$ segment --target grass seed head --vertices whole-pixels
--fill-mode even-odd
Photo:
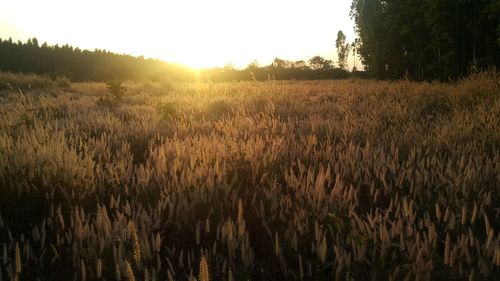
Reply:
[[[206,258],[205,255],[202,255],[200,260],[199,271],[199,280],[202,281],[209,281],[209,274],[208,263]]]

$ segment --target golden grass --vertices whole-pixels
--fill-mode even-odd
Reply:
[[[208,264],[205,255],[202,255],[200,260],[199,269],[199,281],[208,281],[210,280],[209,273]]]
[[[0,276],[9,279],[29,280],[120,279],[185,280],[193,276],[207,281],[209,267],[211,280],[467,280],[493,280],[500,275],[500,85],[498,75],[491,73],[473,76],[455,84],[364,81],[313,81],[213,83],[179,83],[165,86],[159,83],[125,83],[126,91],[122,102],[103,104],[98,101],[106,92],[105,84],[75,83],[65,90],[52,88],[49,92],[24,86],[21,91],[10,86],[0,91],[0,246],[2,250]],[[44,81],[36,77],[4,76],[13,81]]]

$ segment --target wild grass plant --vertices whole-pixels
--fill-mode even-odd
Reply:
[[[60,89],[67,89],[71,86],[71,82],[68,78],[62,77],[57,77],[53,79],[47,76],[43,76],[32,74],[22,74],[7,72],[0,72],[0,92],[7,90],[13,91],[22,90],[43,90],[47,91],[53,88]]]
[[[211,83],[179,83],[166,87],[161,83],[124,83],[127,94],[121,97],[120,106],[100,106],[99,98],[107,94],[106,85],[97,83],[73,83],[69,89],[33,94],[33,89],[5,89],[0,102],[0,280],[194,280],[195,276],[203,280],[496,280],[500,274],[500,90],[498,75],[480,74],[454,84],[370,81],[366,80]]]

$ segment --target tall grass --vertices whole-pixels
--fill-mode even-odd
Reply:
[[[0,274],[4,279],[35,280],[191,280],[196,276],[206,280],[264,280],[496,280],[500,274],[500,79],[494,74],[481,74],[452,85],[433,83],[354,81],[250,82],[226,83],[146,84],[125,83],[126,91],[118,106],[103,106],[98,100],[107,92],[104,84],[79,83],[47,94],[32,94],[33,89],[6,89],[0,97]]]
[[[53,88],[61,88],[66,89],[71,86],[71,82],[69,79],[62,77],[56,77],[54,80],[47,76],[41,76],[33,74],[19,74],[8,72],[0,72],[0,91],[7,90],[36,90],[38,89],[45,90]]]

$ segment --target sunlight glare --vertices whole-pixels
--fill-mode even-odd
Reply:
[[[291,60],[308,59],[315,55],[321,55],[334,60],[335,54],[335,37],[338,30],[344,30],[349,41],[354,38],[349,12],[350,0],[329,1],[325,0],[254,1],[224,0],[202,1],[198,0],[168,1],[146,0],[142,1],[120,0],[102,1],[98,0],[78,1],[55,0],[39,1],[17,0],[6,2],[0,15],[0,22],[7,22],[16,27],[8,29],[0,28],[0,36],[24,40],[30,37],[37,37],[41,43],[46,41],[50,44],[68,44],[91,50],[96,48],[109,50],[115,52],[157,58],[194,67],[207,67],[222,66],[229,63],[241,68],[254,60],[264,63],[269,63],[276,57]]]

